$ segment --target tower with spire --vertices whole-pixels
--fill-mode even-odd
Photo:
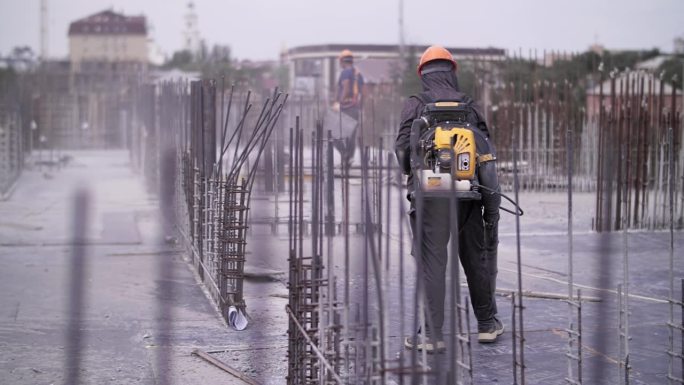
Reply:
[[[192,54],[196,58],[200,55],[201,47],[201,40],[198,27],[198,17],[196,12],[194,3],[191,0],[187,5],[187,12],[185,16],[184,43],[184,49]]]

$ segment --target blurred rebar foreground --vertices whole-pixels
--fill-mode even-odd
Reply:
[[[250,197],[260,159],[277,122],[287,98],[276,90],[271,98],[265,100],[258,115],[252,112],[252,98],[249,92],[238,97],[232,88],[228,91],[213,80],[164,83],[157,86],[145,86],[139,94],[141,104],[150,106],[148,121],[161,120],[160,124],[149,127],[164,126],[164,132],[147,131],[145,142],[147,148],[141,148],[134,156],[139,158],[153,185],[158,177],[153,171],[160,168],[155,163],[164,158],[161,154],[172,152],[176,154],[176,163],[179,167],[172,180],[158,180],[161,191],[174,190],[174,206],[177,229],[200,278],[227,322],[235,328],[244,328],[245,304],[243,297],[244,268]]]

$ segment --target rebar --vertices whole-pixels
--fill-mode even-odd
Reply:
[[[525,369],[524,348],[525,344],[523,314],[524,312],[522,282],[522,266],[521,243],[520,216],[515,214],[517,269],[517,303],[514,307],[514,311],[517,311],[517,328],[514,322],[513,334],[517,334],[516,339],[519,345],[517,355],[514,351],[514,366],[519,369],[519,377],[521,385],[525,385]],[[519,207],[519,194],[518,165],[518,148],[514,145],[513,154],[514,193],[515,204]],[[516,371],[514,368],[514,376]],[[514,380],[517,382],[517,378]]]
[[[597,209],[596,228],[600,230],[618,230],[623,227],[632,228],[663,228],[667,222],[666,205],[665,201],[670,191],[664,190],[671,182],[664,183],[664,178],[677,171],[669,169],[667,127],[677,128],[681,125],[675,112],[674,93],[671,99],[672,103],[667,114],[663,114],[666,109],[664,80],[653,75],[642,72],[612,72],[610,91],[605,97],[602,92],[599,103],[599,114],[597,119],[599,132]],[[621,161],[616,173],[603,172],[606,157],[613,157]],[[614,193],[609,196],[606,192],[608,185],[615,185]],[[656,183],[649,182],[648,173],[655,174]],[[675,151],[679,153],[681,148],[677,147]]]
[[[83,312],[86,305],[85,291],[88,280],[87,243],[89,224],[88,219],[91,203],[90,193],[84,189],[79,189],[74,195],[74,210],[72,220],[72,253],[69,266],[70,281],[69,290],[69,307],[68,311],[69,319],[65,341],[65,384],[80,384],[82,377],[82,352],[87,336],[83,334],[84,326]]]
[[[568,129],[567,134],[568,135],[567,142],[567,159],[568,165],[567,169],[568,181],[568,186],[567,190],[568,202],[567,226],[568,230],[568,254],[567,258],[568,262],[568,296],[570,300],[572,300],[574,289],[574,269],[573,262],[574,264],[573,247],[573,169],[572,165],[573,161],[573,143],[572,145],[573,138],[572,131]]]

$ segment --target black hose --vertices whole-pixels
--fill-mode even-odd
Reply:
[[[500,192],[487,187],[482,185],[477,186],[481,189],[483,189],[492,193],[500,195],[503,198],[509,201],[516,208],[516,212],[500,206],[499,209],[514,215],[519,216],[523,216],[524,213],[521,207],[513,200],[506,195]]]

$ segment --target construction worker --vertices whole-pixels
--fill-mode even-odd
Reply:
[[[481,200],[459,201],[458,206],[459,256],[466,276],[473,310],[478,322],[478,341],[483,343],[494,342],[504,329],[503,324],[496,318],[495,285],[497,270],[497,251],[500,196],[495,193],[481,190]],[[473,108],[467,120],[476,132],[476,145],[478,154],[487,154],[486,161],[478,161],[477,171],[479,183],[494,191],[500,191],[496,171],[494,149],[489,140],[489,133],[482,113],[469,97],[460,91],[456,74],[457,64],[447,49],[437,46],[431,46],[422,55],[418,68],[424,92],[409,98],[404,104],[400,120],[401,124],[395,145],[398,160],[405,174],[409,174],[408,181],[409,199],[412,203],[409,215],[414,237],[417,237],[417,208],[410,166],[410,132],[413,120],[420,117],[426,103],[449,100],[470,103]],[[426,328],[416,342],[412,336],[405,340],[405,347],[429,351],[444,349],[442,329],[444,323],[445,281],[447,266],[447,245],[451,234],[450,201],[444,198],[423,200],[421,259],[426,303]]]
[[[358,123],[361,117],[361,111],[364,82],[363,76],[354,66],[354,58],[353,54],[350,50],[344,49],[339,56],[340,65],[342,69],[338,79],[336,99],[333,109],[340,111]],[[336,141],[335,145],[342,155],[344,162],[350,163],[355,150],[356,134],[357,131],[356,126],[349,135]]]

